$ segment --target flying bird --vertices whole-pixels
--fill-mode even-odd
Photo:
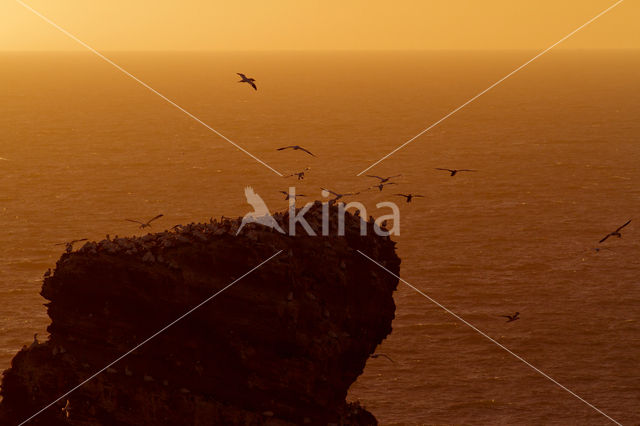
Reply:
[[[265,226],[273,228],[284,234],[284,232],[276,220],[272,217],[266,204],[258,194],[254,191],[252,187],[245,187],[245,196],[248,203],[253,207],[254,211],[248,213],[244,216],[236,234],[237,236],[247,223],[259,223]]]
[[[382,177],[375,175],[365,175],[368,177],[376,178],[380,180],[380,183],[384,183],[388,181],[393,178],[403,176],[400,174],[398,175],[397,175],[386,177]]]
[[[441,170],[450,172],[450,176],[452,177],[456,175],[459,172],[467,171],[468,172],[475,172],[478,170],[464,169],[454,169],[440,168],[436,168],[436,170]]]
[[[616,251],[608,247],[595,247],[594,250],[596,252],[601,252],[599,251],[603,250]]]
[[[382,182],[381,183],[368,188],[369,189],[378,188],[380,192],[381,191],[382,191],[384,186],[391,185],[397,185],[397,183],[393,182],[385,182],[387,183]]]
[[[254,89],[255,90],[257,90],[257,88],[254,82],[255,82],[255,79],[246,77],[245,75],[241,73],[236,73],[243,79],[237,82],[240,83],[241,83],[245,82],[251,85]]]
[[[146,222],[142,222],[137,220],[126,219],[126,221],[127,221],[139,224],[140,225],[140,229],[145,229],[143,228],[151,227],[151,223],[156,220],[164,216],[162,215],[164,214],[160,214],[158,215]]]
[[[66,253],[70,253],[73,249],[73,245],[76,243],[86,241],[88,240],[86,238],[82,239],[73,240],[69,242],[59,243],[55,244],[56,245],[65,245],[65,249]]]
[[[510,322],[514,321],[519,319],[519,312],[515,312],[515,314],[513,315],[501,315],[501,317],[508,318],[507,323]]]
[[[631,219],[624,224],[618,228],[614,231],[608,234],[603,238],[599,241],[599,243],[603,243],[605,241],[610,237],[615,236],[619,238],[623,237],[622,236],[620,232],[623,228],[627,226],[631,221]]]
[[[285,194],[285,200],[289,200],[291,198],[302,197],[306,197],[306,195],[302,194],[297,194],[293,195],[287,192],[283,191],[279,191],[280,193]]]
[[[335,195],[335,198],[331,199],[330,202],[334,202],[346,196],[355,195],[357,195],[361,192],[352,193],[348,193],[342,194],[323,188],[321,188],[322,190],[334,195]]]
[[[380,357],[384,357],[386,358],[393,363],[395,363],[388,355],[381,353],[377,353],[375,354],[371,354],[370,357],[374,359]]]
[[[294,146],[288,146],[279,148],[276,150],[281,151],[286,149],[301,150],[315,157],[315,155],[306,149],[302,147],[297,145],[292,145]]]
[[[423,195],[415,194],[395,194],[393,195],[405,197],[406,198],[406,202],[409,203],[411,202],[413,198],[418,197],[424,197]]]
[[[305,175],[305,172],[311,169],[310,167],[306,167],[303,171],[294,173],[283,177],[288,177],[297,176],[298,180],[303,180]]]

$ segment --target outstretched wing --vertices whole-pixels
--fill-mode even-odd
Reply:
[[[126,219],[124,220],[128,221],[142,225],[145,224],[141,222],[136,220]]]
[[[478,170],[466,169],[458,169],[459,173],[461,171],[476,172]]]
[[[342,195],[335,192],[328,189],[324,188],[321,187],[321,189],[330,193],[337,196]]]
[[[87,241],[87,239],[85,238],[83,239],[79,239],[71,241],[70,244],[72,244],[80,242]]]
[[[421,195],[415,194],[417,195],[413,195],[413,197],[423,197],[425,196]]]
[[[246,77],[243,73],[237,73],[237,75],[239,75],[243,80],[247,78]]]
[[[393,178],[403,176],[400,174],[392,176],[391,176],[386,179],[391,179]]]
[[[628,225],[631,221],[631,219],[624,224],[618,228],[617,228],[616,232],[618,232]]]
[[[284,146],[286,147],[277,148],[278,151],[285,150],[285,149],[294,148],[294,146]]]
[[[406,198],[410,197],[408,196],[410,195],[402,194],[393,194],[397,196],[402,196]]]
[[[388,355],[384,354],[380,354],[378,355],[382,356],[386,358],[393,363],[394,363],[396,362],[392,360],[394,359],[391,359]]]
[[[253,80],[252,78],[249,82],[249,83],[254,89],[255,90],[257,91],[257,87],[253,81]]]
[[[164,216],[162,215],[164,214],[160,214],[156,216],[147,222],[149,224],[154,221]]]
[[[376,178],[382,181],[383,180],[385,179],[381,177],[376,175],[365,175],[368,177]]]
[[[299,149],[315,157],[315,155],[306,149],[302,147],[299,147]]]
[[[455,170],[444,168],[435,168],[436,170],[440,170],[452,172]]]
[[[605,241],[609,238],[611,234],[607,234],[606,236],[599,241],[599,243],[601,243]]]

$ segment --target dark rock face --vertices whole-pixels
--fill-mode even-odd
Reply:
[[[34,418],[29,424],[122,425],[203,425],[376,424],[375,417],[358,405],[344,401],[349,387],[361,373],[369,356],[390,332],[395,309],[392,294],[399,282],[356,252],[358,248],[398,274],[400,262],[390,238],[375,235],[371,223],[367,223],[368,236],[360,236],[360,218],[347,213],[345,237],[336,236],[337,208],[331,207],[331,237],[310,237],[300,228],[294,238],[257,224],[249,224],[235,237],[239,220],[186,225],[176,231],[90,243],[75,252],[62,255],[52,276],[45,279],[42,290],[51,320],[49,340],[23,349],[13,359],[11,368],[3,373],[0,425],[20,423],[280,250],[280,254]],[[318,234],[321,228],[321,205],[317,202],[305,217]],[[288,215],[275,215],[285,230]],[[69,399],[69,417],[61,410]]]

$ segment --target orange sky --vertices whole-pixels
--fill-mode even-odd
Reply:
[[[612,4],[614,0],[306,0],[57,0],[23,0],[98,50],[287,50],[466,49],[540,49],[550,45]],[[3,0],[0,4],[0,50],[82,50],[82,48],[13,0]],[[562,48],[640,48],[640,0],[627,0],[563,44]]]

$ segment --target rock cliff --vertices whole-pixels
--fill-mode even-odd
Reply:
[[[63,254],[51,275],[44,280],[42,291],[51,321],[48,340],[21,349],[3,375],[0,425],[20,423],[274,254],[281,253],[32,419],[28,424],[51,425],[204,425],[377,424],[374,416],[356,404],[344,401],[349,387],[362,372],[368,357],[390,332],[395,310],[392,294],[399,282],[355,251],[360,249],[398,274],[400,261],[395,252],[394,241],[374,234],[371,222],[367,222],[367,236],[360,236],[360,217],[346,213],[345,236],[337,236],[337,207],[330,207],[330,236],[308,236],[301,227],[293,237],[258,224],[249,224],[236,236],[239,219],[181,226],[173,230],[138,237],[109,239],[85,244],[80,250]],[[320,203],[316,203],[304,217],[319,234],[322,224]],[[275,218],[286,229],[288,214],[276,214]],[[69,410],[62,411],[69,400]]]

